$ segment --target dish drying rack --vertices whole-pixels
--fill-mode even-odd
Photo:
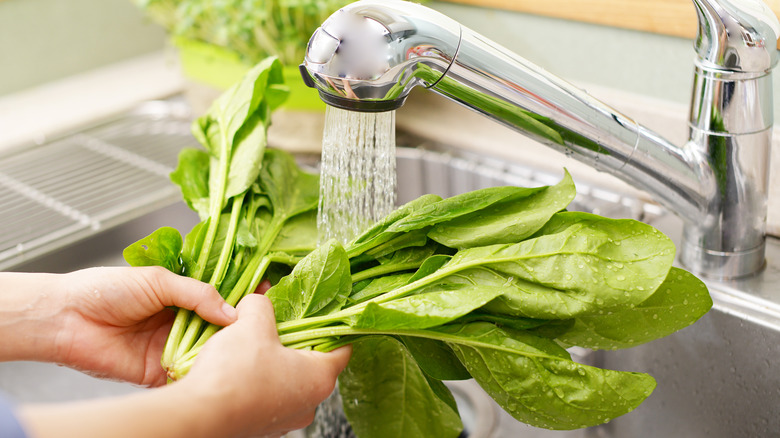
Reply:
[[[32,143],[0,155],[0,250],[0,269],[4,270],[88,237],[180,200],[179,189],[169,181],[168,175],[177,165],[179,149],[197,144],[190,133],[191,120],[187,106],[181,102],[156,101],[141,105],[137,108],[84,129],[41,144]]]
[[[32,143],[0,155],[0,265],[3,271],[181,201],[179,189],[168,178],[176,166],[180,149],[198,145],[189,130],[192,119],[189,105],[181,98],[144,103],[137,108],[84,129],[41,144]],[[538,186],[558,183],[560,176],[485,155],[458,150],[399,133],[398,143],[417,147],[397,147],[397,203],[402,204],[429,192],[445,197],[480,188],[499,185]],[[649,222],[663,215],[663,210],[654,204],[599,188],[577,184],[578,194],[570,209],[592,212],[611,217],[629,217]],[[316,168],[318,156],[301,155],[301,163]]]

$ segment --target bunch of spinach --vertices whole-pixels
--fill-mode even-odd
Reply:
[[[704,283],[689,273],[673,266],[675,247],[665,235],[641,222],[566,211],[576,192],[568,172],[557,185],[533,188],[505,187],[486,188],[445,199],[427,194],[397,209],[345,246],[333,240],[315,248],[318,176],[301,170],[291,155],[264,147],[269,114],[285,98],[278,60],[266,59],[217,100],[207,114],[193,122],[193,133],[206,149],[185,149],[171,178],[181,188],[184,199],[203,219],[183,239],[177,230],[164,227],[128,247],[123,254],[130,265],[157,265],[213,284],[231,305],[255,290],[262,277],[275,273],[272,288],[266,293],[274,305],[281,342],[292,348],[328,351],[350,343],[354,347],[352,360],[339,380],[345,411],[359,437],[458,436],[462,427],[455,401],[444,381],[474,378],[512,417],[535,426],[554,429],[571,429],[601,424],[636,408],[654,390],[655,380],[647,374],[602,369],[573,362],[566,348],[573,346],[594,349],[627,348],[656,339],[692,324],[713,305]],[[179,310],[161,360],[173,380],[186,374],[204,342],[218,329],[188,311]]]
[[[293,260],[308,253],[316,240],[316,208],[318,200],[318,175],[301,171],[290,154],[266,148],[266,134],[271,112],[286,98],[286,90],[282,83],[281,64],[274,58],[267,58],[248,72],[243,79],[215,100],[208,113],[193,122],[193,134],[206,149],[183,149],[179,156],[179,164],[170,177],[181,189],[184,200],[203,219],[183,239],[176,229],[165,226],[126,248],[123,253],[126,260],[132,266],[157,265],[214,285],[227,302],[234,305],[244,296],[255,291],[267,268],[280,253]],[[179,308],[160,361],[172,379],[180,378],[190,367],[199,348],[219,327],[207,324],[191,311]]]
[[[708,311],[712,303],[704,283],[686,271],[672,267],[675,251],[673,243],[655,228],[635,220],[606,218],[586,213],[564,211],[576,194],[568,173],[558,185],[536,188],[500,187],[479,190],[443,200],[429,194],[400,208],[344,247],[333,240],[317,248],[266,293],[275,307],[281,341],[287,346],[328,351],[345,344],[353,344],[353,359],[339,380],[345,411],[358,436],[383,437],[418,436],[458,436],[462,428],[453,397],[442,381],[474,378],[506,411],[520,421],[542,428],[570,429],[599,425],[636,408],[655,388],[654,378],[645,374],[602,369],[573,362],[565,347],[576,346],[595,349],[626,348],[656,339],[690,325]]]

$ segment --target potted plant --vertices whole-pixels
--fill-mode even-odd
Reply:
[[[214,98],[238,80],[253,66],[268,56],[277,56],[284,66],[285,83],[290,87],[290,94],[284,106],[275,113],[268,139],[276,146],[295,151],[320,150],[325,104],[320,100],[316,91],[304,86],[297,66],[302,62],[308,40],[317,27],[331,14],[353,0],[133,0],[154,21],[166,29],[178,54],[183,74],[189,80],[187,95],[196,112],[204,112]]]

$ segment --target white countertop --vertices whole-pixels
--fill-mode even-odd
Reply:
[[[0,96],[0,151],[35,142],[40,143],[51,137],[134,107],[141,102],[170,96],[182,92],[184,84],[174,53],[165,51],[150,54],[8,95]]]

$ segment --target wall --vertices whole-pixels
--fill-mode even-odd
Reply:
[[[165,35],[161,28],[149,22],[131,0],[0,0],[0,96],[39,85],[44,83],[161,49],[165,44]]]

